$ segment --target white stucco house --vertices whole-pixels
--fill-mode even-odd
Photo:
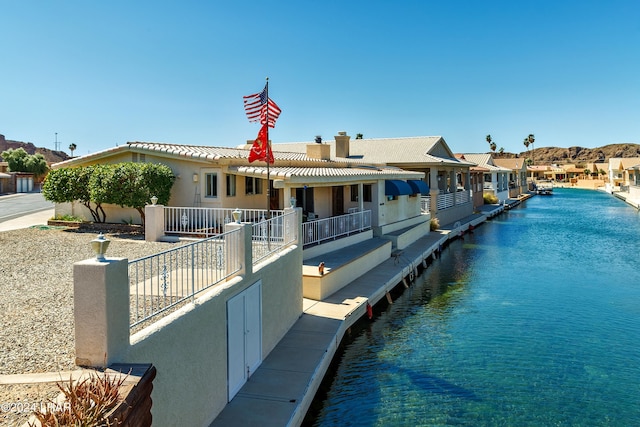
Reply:
[[[422,173],[421,195],[423,211],[438,219],[441,224],[452,223],[473,213],[472,186],[470,175],[470,168],[476,165],[474,162],[457,158],[441,136],[404,137],[396,138],[353,139],[344,132],[338,132],[334,139],[317,143],[311,142],[277,143],[272,145],[275,152],[294,152],[303,153],[307,151],[307,147],[315,145],[319,151],[323,149],[325,158],[338,162],[343,161],[361,161],[373,164],[380,164],[404,170]]]
[[[484,183],[484,192],[495,195],[498,199],[498,203],[504,203],[510,197],[509,190],[510,176],[513,178],[515,174],[514,170],[510,168],[497,165],[492,157],[491,153],[482,153],[478,154],[470,153],[464,153],[464,156],[467,161],[474,162],[479,166],[489,170],[485,172]],[[518,175],[520,182],[522,179],[521,175]]]
[[[302,207],[305,221],[337,216],[354,211],[370,210],[372,227],[381,234],[401,228],[416,218],[426,222],[430,219],[421,217],[421,200],[419,195],[427,191],[424,183],[425,172],[406,170],[357,158],[329,158],[323,147],[311,145],[300,152],[274,151],[275,163],[268,168],[265,162],[248,163],[249,148],[239,148],[181,145],[148,142],[131,142],[123,145],[51,165],[53,169],[91,165],[100,163],[143,162],[161,163],[170,167],[176,177],[168,206],[214,208],[267,209],[267,187],[269,191],[269,209],[277,210],[289,207],[292,202],[298,207]],[[134,209],[106,206],[107,222],[139,222],[139,216]],[[56,205],[56,215],[69,214],[89,220],[91,216],[85,207],[78,203]]]

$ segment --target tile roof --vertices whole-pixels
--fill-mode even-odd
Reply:
[[[636,165],[640,164],[640,157],[631,157],[627,158],[612,158],[608,161],[614,170],[622,170],[631,168]],[[622,165],[622,167],[618,166]]]
[[[396,168],[388,167],[377,168],[373,167],[276,167],[269,167],[270,179],[283,179],[293,181],[302,179],[306,181],[314,180],[323,181],[330,179],[358,178],[369,179],[422,179],[425,173],[408,171]],[[267,166],[231,166],[228,170],[244,176],[266,177],[267,173]]]
[[[494,158],[493,161],[496,166],[504,167],[512,170],[517,169],[522,169],[525,164],[525,159],[521,158]]]
[[[476,164],[481,167],[489,169],[490,171],[501,172],[511,171],[512,169],[499,166],[495,165],[492,157],[490,153],[464,153],[463,155],[467,161],[472,162]]]
[[[137,152],[144,152],[203,161],[210,161],[229,160],[233,163],[239,163],[248,162],[249,149],[241,148],[171,144],[167,143],[143,142],[129,142],[125,145],[114,147],[61,162],[51,165],[55,168],[77,165],[90,161],[108,157],[120,152],[132,151]],[[274,151],[274,158],[276,163],[297,164],[301,165],[312,164],[322,164],[328,166],[362,165],[367,163],[357,159],[342,159],[324,160],[308,157],[306,153],[298,152]]]
[[[349,159],[359,158],[371,163],[388,164],[406,164],[443,163],[470,166],[468,162],[456,158],[450,150],[441,136],[422,136],[420,137],[386,138],[370,139],[357,139],[351,138],[349,142]],[[285,151],[306,152],[306,145],[315,143],[311,142],[281,143],[272,144],[274,151]],[[331,151],[331,158],[338,160],[335,156],[335,141],[323,141],[324,144],[329,144]]]

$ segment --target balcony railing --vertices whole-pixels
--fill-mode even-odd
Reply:
[[[371,228],[371,210],[362,211],[303,223],[302,230],[304,242],[304,246],[317,244],[367,230]]]
[[[223,281],[241,269],[240,242],[240,228],[216,236],[129,262],[130,302],[130,327],[136,326],[176,307],[187,301],[193,301],[195,295]]]
[[[165,225],[165,234],[194,235],[207,237],[219,234],[224,231],[224,225],[234,220],[233,219],[232,212],[236,209],[224,208],[171,207],[164,207]],[[267,219],[267,210],[263,209],[241,209],[241,222],[250,222],[255,223]],[[271,218],[283,215],[285,211],[279,210],[271,210],[270,213]]]
[[[290,211],[290,212],[253,224],[252,229],[252,252],[254,265],[274,253],[289,245],[297,239],[297,229],[298,225],[296,211]]]
[[[471,190],[463,190],[453,193],[447,193],[443,192],[437,195],[437,209],[442,210],[450,208],[459,205],[467,203],[471,200]]]

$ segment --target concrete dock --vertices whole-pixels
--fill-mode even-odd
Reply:
[[[480,212],[429,233],[322,301],[304,299],[302,315],[233,399],[212,423],[210,427],[243,426],[300,426],[309,408],[345,333],[354,323],[367,314],[367,304],[373,306],[410,275],[419,264],[441,248],[449,239],[454,238],[503,211],[503,205],[485,205]],[[341,251],[335,251],[331,256],[339,256]]]

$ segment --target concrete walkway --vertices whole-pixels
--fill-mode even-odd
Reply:
[[[49,209],[26,215],[6,221],[0,223],[0,232],[5,231],[26,228],[37,225],[46,225],[48,220],[54,216],[54,209]]]
[[[212,423],[210,427],[243,426],[300,426],[343,337],[348,328],[366,314],[367,304],[373,305],[386,296],[387,292],[401,283],[421,263],[448,240],[467,230],[471,224],[475,226],[503,211],[504,207],[499,205],[488,205],[480,212],[428,234],[322,301],[304,299],[303,314],[268,356],[249,380]]]

